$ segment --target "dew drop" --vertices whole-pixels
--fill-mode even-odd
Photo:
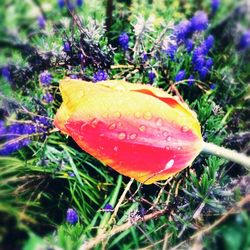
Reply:
[[[80,129],[82,130],[80,131],[84,131],[85,129],[85,125],[86,127],[87,123],[84,123],[82,124]]]
[[[126,138],[126,133],[122,132],[118,135],[118,139],[122,140]]]
[[[146,130],[146,127],[143,125],[142,124],[139,128],[140,131],[142,132]]]
[[[143,116],[146,120],[150,120],[152,118],[152,114],[149,112],[145,112]]]
[[[158,126],[162,126],[163,122],[161,118],[157,118],[156,121],[156,125]]]
[[[118,147],[116,146],[112,149],[116,152],[118,151]]]
[[[136,118],[140,118],[141,116],[140,112],[136,112],[134,115]]]
[[[132,133],[129,138],[132,140],[133,140],[137,138],[137,134],[136,133]]]
[[[170,161],[166,163],[164,170],[170,169],[174,164],[174,160],[172,158]]]
[[[189,128],[186,126],[182,126],[181,129],[181,131],[185,133],[189,131]]]
[[[170,134],[166,131],[164,131],[163,134],[164,137],[166,137]]]
[[[167,136],[166,139],[166,141],[170,142],[172,139],[172,137],[171,136]]]
[[[116,128],[116,123],[112,123],[109,127],[110,130],[112,130]]]
[[[121,113],[117,111],[117,112],[114,113],[114,117],[116,118],[120,118],[121,117]]]
[[[177,150],[181,151],[179,150],[182,150],[182,148],[183,147],[179,146],[178,145]]]
[[[166,150],[170,150],[170,147],[168,146],[165,147]]]

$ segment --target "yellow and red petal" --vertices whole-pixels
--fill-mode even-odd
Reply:
[[[118,81],[116,86],[115,81],[94,84],[77,80],[67,80],[60,83],[60,89],[62,93],[63,102],[55,118],[55,125],[74,139],[82,149],[89,153],[104,163],[110,166],[120,173],[133,178],[146,184],[165,179],[175,174],[189,165],[200,152],[202,145],[202,139],[199,124],[194,114],[188,107],[164,92],[155,88],[138,84],[134,84]]]

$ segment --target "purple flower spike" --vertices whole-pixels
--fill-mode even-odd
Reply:
[[[10,71],[8,67],[3,67],[2,69],[2,73],[1,71],[3,78],[4,78],[8,81],[10,82],[11,80],[11,76]]]
[[[191,21],[192,27],[192,29],[194,32],[197,31],[199,32],[200,31],[206,30],[208,26],[208,18],[207,14],[203,11],[199,11],[192,17]]]
[[[48,92],[46,92],[43,96],[42,98],[45,103],[49,103],[53,102],[54,99],[52,95]]]
[[[127,33],[125,32],[124,32],[120,34],[118,40],[119,43],[122,48],[122,49],[126,50],[128,49],[129,41],[129,37]]]
[[[57,1],[59,8],[63,8],[65,4],[65,0],[59,0]]]
[[[76,0],[76,4],[79,8],[80,7],[83,5],[83,0]]]
[[[155,73],[152,71],[151,70],[148,74],[149,82],[151,85],[153,83],[156,77]]]
[[[65,41],[63,44],[63,50],[66,52],[71,52],[71,45],[69,41]]]
[[[72,79],[78,79],[78,76],[74,74],[71,74],[70,77]]]
[[[191,22],[187,20],[185,20],[181,22],[175,27],[174,33],[177,38],[177,40],[182,41],[186,39],[191,33]]]
[[[39,16],[37,19],[38,25],[40,28],[41,29],[45,29],[46,23],[45,18],[43,16]]]
[[[181,81],[185,78],[186,74],[185,70],[180,70],[175,77],[175,82],[177,82]]]
[[[211,4],[212,14],[215,14],[220,6],[220,0],[211,0]]]
[[[53,78],[51,74],[47,71],[45,71],[39,75],[39,79],[43,87],[44,86],[49,86],[52,82]]]
[[[78,222],[79,218],[77,213],[74,209],[70,208],[67,210],[66,220],[67,222],[73,225],[74,225]]]
[[[240,38],[240,41],[238,45],[238,49],[240,50],[244,50],[250,48],[250,30],[249,30],[243,34],[242,35]]]
[[[105,71],[101,70],[99,70],[94,74],[93,78],[94,82],[103,81],[107,80],[108,79],[108,75]]]
[[[194,75],[189,75],[191,76],[187,79],[190,81],[186,82],[189,84],[187,85],[191,87],[192,85],[193,87],[195,80],[194,82],[195,78],[192,76]]]

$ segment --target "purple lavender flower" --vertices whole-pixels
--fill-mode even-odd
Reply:
[[[48,92],[47,92],[43,95],[42,99],[45,103],[49,103],[53,102],[54,99],[52,95]]]
[[[216,88],[216,84],[211,84],[210,87],[211,90],[214,90]]]
[[[70,77],[72,79],[78,79],[78,76],[74,74],[71,74]]]
[[[75,6],[70,0],[66,2],[67,6],[67,8],[71,11],[73,11],[75,8]]]
[[[191,31],[191,22],[187,20],[185,20],[181,22],[176,26],[175,25],[174,34],[176,36],[177,40],[182,41],[188,38],[188,37],[191,33],[192,29]]]
[[[51,74],[47,71],[45,71],[39,75],[40,83],[41,81],[42,86],[49,86],[52,82],[53,78]]]
[[[106,212],[112,212],[113,210],[113,208],[111,204],[106,204],[104,208],[102,209]]]
[[[220,0],[211,0],[211,4],[212,14],[215,14],[217,11],[220,5]]]
[[[190,81],[186,82],[189,84],[187,85],[191,87],[194,83],[195,81],[194,82],[195,78],[192,76],[194,75],[189,75],[191,76],[187,79]]]
[[[214,36],[213,35],[209,35],[205,40],[204,42],[204,46],[205,46],[207,51],[211,50],[213,48],[214,44]]]
[[[69,41],[65,41],[63,44],[63,50],[66,52],[71,52],[71,45]]]
[[[208,70],[212,70],[211,69],[213,65],[213,59],[212,58],[208,58],[206,62],[206,67]]]
[[[43,16],[39,16],[37,19],[38,25],[40,28],[40,29],[44,29],[46,25],[46,22],[44,17]]]
[[[0,155],[9,155],[14,152],[29,144],[30,142],[30,138],[26,135],[30,135],[36,133],[36,127],[32,124],[15,123],[5,128],[4,134],[0,134],[1,137],[5,137],[5,141],[0,149]]]
[[[59,0],[57,1],[59,8],[63,8],[65,4],[65,0]]]
[[[208,73],[208,69],[206,67],[202,67],[198,72],[199,74],[200,80],[203,81],[206,79]]]
[[[193,50],[194,44],[192,40],[193,39],[188,39],[186,40],[185,41],[185,46],[188,53],[189,53]]]
[[[250,30],[249,30],[243,34],[242,35],[240,38],[239,44],[238,45],[238,49],[240,50],[244,50],[250,48]]]
[[[171,57],[169,58],[173,61],[175,57],[175,55],[177,51],[178,47],[175,45],[171,45],[165,50],[164,51],[168,57]]]
[[[185,70],[180,70],[175,77],[175,82],[178,82],[184,79],[186,75],[186,74]]]
[[[126,50],[128,49],[129,41],[129,37],[127,33],[125,32],[124,32],[120,34],[118,40],[119,43],[122,48],[122,49]]]
[[[107,80],[108,79],[108,75],[105,71],[101,70],[99,70],[94,74],[93,78],[94,82],[103,81]]]
[[[70,208],[67,210],[66,220],[67,222],[73,225],[74,225],[78,222],[79,218],[77,213],[74,209]]]
[[[203,11],[199,11],[192,17],[191,21],[191,25],[192,23],[191,27],[193,31],[193,32],[198,31],[202,31],[207,29],[208,25],[208,18],[207,14]]]
[[[9,68],[7,66],[2,68],[2,73],[1,71],[3,78],[4,78],[8,81],[10,82],[11,80],[11,76]]]
[[[146,62],[148,60],[148,56],[146,52],[144,52],[141,57],[143,62]]]
[[[6,133],[6,129],[5,124],[3,120],[0,120],[0,137]]]
[[[148,74],[149,82],[151,85],[153,83],[156,77],[155,73],[152,71],[151,70]]]
[[[79,8],[80,7],[83,5],[83,0],[76,0],[76,4]]]

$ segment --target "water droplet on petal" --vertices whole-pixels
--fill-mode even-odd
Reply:
[[[143,116],[146,120],[150,120],[152,118],[152,114],[149,112],[145,112]]]
[[[166,139],[166,141],[171,141],[172,139],[172,137],[171,136],[167,136]]]
[[[132,140],[133,140],[137,138],[137,134],[133,133],[132,133],[129,138]]]
[[[142,132],[146,130],[146,127],[143,125],[142,124],[139,128],[140,131]]]
[[[109,127],[110,130],[112,130],[116,128],[116,123],[112,123]]]
[[[170,147],[168,146],[165,147],[166,150],[170,150]]]
[[[164,170],[166,170],[172,168],[173,164],[174,166],[174,161],[172,158],[170,161],[166,163]]]
[[[134,115],[136,118],[140,118],[141,116],[140,112],[136,112]]]
[[[80,130],[83,131],[85,130],[85,126],[88,124],[86,122],[82,124]]]
[[[163,133],[164,138],[165,136],[166,138],[169,134],[169,132],[165,131]]]
[[[116,153],[118,151],[118,147],[116,146],[113,148]]]
[[[117,111],[117,112],[114,113],[114,117],[116,118],[120,118],[121,117],[121,113]]]
[[[182,150],[182,148],[183,147],[179,146],[178,145],[177,150]]]
[[[156,121],[156,125],[158,126],[162,126],[163,122],[161,118],[157,118]]]
[[[181,129],[182,133],[183,131],[184,133],[189,131],[189,128],[186,126],[182,126]]]
[[[126,133],[122,132],[118,135],[118,139],[122,140],[126,138]]]

